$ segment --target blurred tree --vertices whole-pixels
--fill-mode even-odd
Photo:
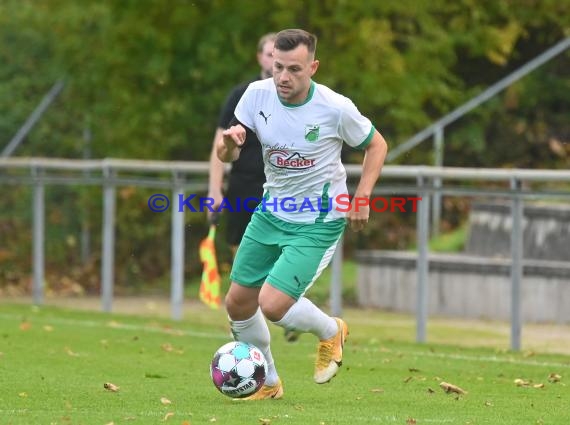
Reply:
[[[9,141],[54,82],[64,77],[66,88],[14,155],[82,158],[85,150],[84,131],[91,133],[91,156],[148,159],[206,160],[221,103],[232,86],[256,73],[255,45],[260,34],[288,27],[302,27],[319,35],[318,57],[322,64],[315,79],[350,97],[395,146],[570,34],[570,4],[556,0],[435,0],[431,1],[399,0],[359,2],[344,0],[303,1],[299,0],[193,0],[3,0],[0,4],[0,147]],[[532,74],[446,129],[445,165],[568,168],[570,155],[568,52]],[[137,207],[139,211],[120,210],[118,219],[117,264],[122,264],[121,281],[128,282],[132,276],[160,276],[168,273],[169,221],[147,213],[144,191],[123,191],[120,203]],[[73,241],[65,235],[78,233],[81,216],[76,210],[89,209],[91,222],[100,223],[100,190],[84,189],[73,199],[63,190],[46,191],[54,225],[59,225],[59,241]],[[413,234],[405,229],[409,216],[398,220],[378,220],[368,231],[367,246],[405,247]],[[10,207],[17,195],[0,197],[0,241],[16,237],[10,229],[27,227],[17,221]],[[66,261],[77,244],[53,242],[50,263],[55,269]],[[409,164],[431,162],[431,143],[427,143],[397,160]],[[31,242],[27,233],[10,248],[0,248],[0,270],[3,258],[19,258]],[[192,216],[193,230],[200,234],[203,217]],[[99,229],[94,228],[93,243],[99,243]],[[197,258],[188,259],[194,272]],[[361,156],[350,153],[347,157],[358,161]],[[399,231],[383,232],[386,227]]]

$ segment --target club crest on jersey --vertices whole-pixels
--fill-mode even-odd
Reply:
[[[293,170],[301,170],[310,168],[315,165],[315,159],[307,159],[297,152],[290,154],[286,151],[282,150],[272,150],[267,156],[270,164],[277,168]]]
[[[306,124],[305,127],[305,140],[309,142],[314,142],[318,140],[320,127],[319,125]]]

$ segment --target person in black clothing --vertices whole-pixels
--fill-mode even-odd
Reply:
[[[232,163],[226,195],[227,200],[233,209],[228,215],[228,222],[226,239],[234,255],[250,220],[252,213],[243,208],[253,210],[257,204],[252,200],[245,205],[243,201],[249,198],[255,198],[261,201],[265,179],[264,168],[260,143],[255,134],[249,132],[241,152],[240,158]],[[224,163],[219,160],[215,151],[216,141],[222,136],[221,132],[227,128],[234,114],[235,107],[250,83],[257,80],[272,77],[273,60],[272,55],[275,37],[273,32],[260,37],[257,48],[257,59],[262,71],[255,79],[235,86],[228,96],[220,114],[210,157],[210,168],[208,197],[214,199],[213,210],[223,202]]]

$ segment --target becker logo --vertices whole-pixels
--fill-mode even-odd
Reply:
[[[312,168],[315,164],[315,159],[307,159],[302,156],[297,152],[290,154],[286,151],[282,150],[272,150],[268,155],[268,159],[271,165],[275,167],[280,168],[294,170],[298,170]]]

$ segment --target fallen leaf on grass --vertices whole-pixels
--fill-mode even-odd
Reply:
[[[210,418],[209,422],[213,422],[212,423],[217,421],[218,420],[214,417]]]
[[[174,348],[170,343],[166,343],[161,345],[162,350],[166,352],[173,352],[176,354],[184,354],[184,351],[179,349],[174,349]]]
[[[104,384],[104,388],[110,391],[114,392],[118,392],[120,388],[114,384],[109,382],[105,383]]]
[[[112,320],[113,321],[109,321],[105,324],[109,327],[113,328],[117,328],[121,326],[121,324],[119,322]]]
[[[170,405],[172,402],[168,399],[164,397],[161,397],[160,402],[164,405]]]
[[[514,380],[515,385],[521,387],[527,387],[530,385],[530,381],[518,378]]]
[[[270,425],[271,423],[271,419],[265,418],[259,418],[259,421],[261,425]]]
[[[409,418],[406,420],[406,424],[409,425],[416,425],[417,423],[417,421],[413,418]]]
[[[384,389],[382,388],[374,388],[370,390],[370,392],[375,393],[384,393]]]
[[[533,388],[539,389],[544,388],[545,385],[542,383],[537,383],[539,384],[535,384],[534,383]]]
[[[562,377],[561,375],[554,373],[550,373],[548,379],[549,382],[553,383],[560,382],[560,381]]]
[[[69,347],[65,347],[64,350],[68,355],[73,357],[77,357],[80,355],[72,351]]]
[[[408,368],[409,372],[420,372],[420,370],[416,368],[409,368],[409,370]]]
[[[461,388],[453,384],[445,382],[442,382],[438,385],[447,393],[466,394],[467,394],[467,392]]]
[[[19,328],[20,330],[25,331],[29,330],[31,327],[31,323],[27,321],[24,321],[20,323]]]
[[[184,421],[183,421],[181,425],[191,425],[190,421],[186,421],[188,420]]]
[[[158,374],[150,373],[145,373],[145,378],[156,379],[161,379],[166,378],[166,376]]]
[[[411,376],[409,377],[408,377],[402,382],[407,383],[413,379],[413,377]]]
[[[166,421],[173,416],[174,416],[174,413],[173,412],[169,412],[167,413],[166,413],[163,419],[163,421]]]

